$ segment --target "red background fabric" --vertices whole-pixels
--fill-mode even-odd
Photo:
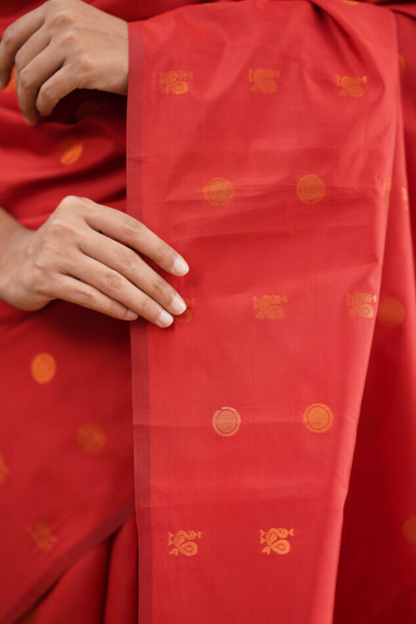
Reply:
[[[183,254],[192,268],[185,278],[170,280],[189,301],[189,312],[166,331],[136,321],[132,327],[132,369],[127,325],[58,301],[34,315],[0,304],[3,417],[1,421],[2,499],[0,558],[2,564],[0,622],[11,622],[25,613],[72,565],[81,579],[87,572],[76,562],[132,517],[135,502],[139,545],[138,614],[140,624],[227,621],[382,624],[414,622],[415,519],[414,270],[411,215],[415,142],[414,3],[379,6],[324,0],[317,2],[262,1],[224,2],[187,6],[183,3],[91,3],[130,21],[130,71],[127,122],[125,98],[79,91],[62,101],[52,117],[34,128],[26,128],[12,87],[0,93],[1,205],[30,227],[37,228],[66,194],[81,195],[125,211],[127,135],[128,210]],[[1,29],[39,2],[2,7]],[[254,73],[261,68],[274,72],[266,92]],[[358,90],[343,89],[336,76],[359,78]],[[371,297],[364,310],[350,299],[359,292]],[[265,296],[282,298],[267,313]],[[172,70],[188,74],[168,82]],[[188,534],[188,548],[181,543],[180,530]]]

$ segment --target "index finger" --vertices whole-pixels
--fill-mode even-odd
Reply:
[[[189,266],[179,253],[176,251],[142,223],[130,216],[115,209],[100,205],[98,210],[93,209],[87,213],[86,220],[89,226],[107,236],[126,244],[155,262],[159,267],[172,274],[180,276],[185,275],[189,270]],[[90,203],[94,206],[94,201]]]
[[[20,18],[6,29],[1,40],[0,47],[0,88],[4,88],[8,83],[16,54],[20,47],[44,24],[44,12],[43,5]]]

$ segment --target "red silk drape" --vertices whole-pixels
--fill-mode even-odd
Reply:
[[[186,278],[170,279],[188,301],[188,312],[163,332],[138,320],[132,327],[133,422],[130,406],[129,342],[125,325],[59,302],[32,316],[2,306],[1,343],[4,366],[1,395],[5,400],[2,428],[3,498],[1,559],[3,571],[0,622],[10,622],[22,615],[74,561],[127,520],[135,498],[139,545],[138,620],[142,624],[194,622],[370,623],[413,622],[416,614],[414,591],[416,526],[415,461],[414,333],[416,328],[411,210],[414,199],[415,109],[415,4],[396,3],[383,6],[337,0],[220,2],[174,8],[180,3],[148,3],[144,8],[101,1],[92,4],[129,19],[130,69],[127,121],[128,210],[183,254],[192,268]],[[7,158],[0,202],[21,220],[36,228],[66,194],[79,194],[125,210],[125,104],[123,99],[97,94],[94,109],[85,91],[67,98],[48,122],[29,130],[23,124],[12,89],[0,97],[0,124],[7,140],[0,146]]]

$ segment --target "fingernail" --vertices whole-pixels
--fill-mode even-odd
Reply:
[[[173,269],[176,273],[181,275],[185,274],[189,271],[189,267],[185,260],[180,257],[176,257],[173,264]]]
[[[181,297],[177,294],[174,297],[170,307],[173,313],[178,314],[179,314],[183,313],[186,309],[186,304]]]
[[[167,312],[168,311],[163,310],[158,318],[158,324],[163,327],[166,327],[172,324],[174,319],[172,315]]]
[[[138,318],[138,314],[133,311],[129,310],[128,310],[127,314],[127,318],[130,320],[136,320],[134,319]]]

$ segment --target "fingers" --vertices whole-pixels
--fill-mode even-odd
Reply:
[[[9,26],[4,33],[0,45],[0,88],[5,87],[8,83],[15,58],[17,52],[23,45],[44,23],[44,10],[42,6],[25,15]]]
[[[45,89],[47,95],[49,90],[52,86],[53,97],[54,101],[58,95],[57,102],[60,99],[59,94],[55,94],[53,85],[51,85],[51,81],[54,77],[64,61],[61,51],[56,46],[50,45],[39,54],[27,65],[21,71],[16,80],[19,103],[22,112],[28,122],[34,124],[38,121],[39,116],[38,111],[42,114],[47,110],[46,115],[53,111],[47,105],[45,110]],[[41,96],[43,91],[43,108],[37,110],[37,101]]]
[[[92,286],[70,276],[65,275],[61,275],[59,280],[60,286],[54,294],[54,298],[60,299],[107,315],[114,318],[122,320],[135,320],[139,316],[134,312],[129,310],[120,303],[109,297]]]
[[[177,252],[142,223],[130,216],[108,207],[100,206],[96,209],[97,204],[91,203],[91,207],[86,216],[87,223],[95,230],[123,243],[145,255],[166,271],[175,275],[185,275],[189,270],[187,263]]]
[[[41,87],[36,102],[36,108],[42,116],[49,116],[58,102],[64,97],[79,87],[79,77],[71,70],[69,66],[65,65],[61,69],[52,75]]]
[[[155,271],[133,250],[103,235],[90,230],[89,236],[84,238],[79,244],[81,251],[124,277],[131,283],[158,303],[173,315],[183,313],[187,305],[173,287],[169,284]]]
[[[91,286],[108,298],[122,304],[126,309],[131,310],[151,322],[160,327],[166,327],[172,324],[173,320],[173,316],[169,313],[158,303],[140,290],[124,277],[112,269],[106,266],[94,259],[84,255],[81,263],[77,263],[74,267],[69,266],[68,268],[72,276]]]

